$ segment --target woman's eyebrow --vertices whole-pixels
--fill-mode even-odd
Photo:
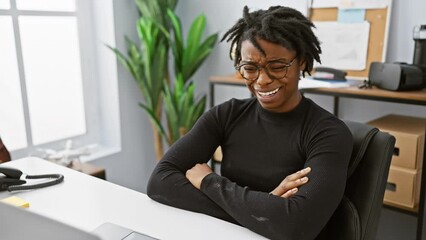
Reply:
[[[253,60],[241,60],[241,63],[259,63]]]
[[[278,58],[276,59],[271,59],[266,61],[266,65],[267,64],[271,62],[278,62],[287,63],[292,60],[288,60],[285,58]],[[243,60],[240,62],[240,66],[242,64],[247,64],[260,65],[260,63],[256,61],[250,60]]]
[[[286,59],[287,58],[279,58],[277,59],[273,59],[266,61],[269,62],[286,62],[291,61]]]

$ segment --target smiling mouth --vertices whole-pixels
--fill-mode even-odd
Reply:
[[[271,96],[275,94],[279,91],[280,87],[277,88],[271,91],[265,92],[257,91],[258,94],[263,97]]]

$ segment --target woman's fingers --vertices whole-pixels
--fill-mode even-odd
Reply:
[[[296,193],[297,192],[297,188],[308,182],[309,179],[308,179],[307,175],[311,170],[310,166],[306,168],[301,170],[288,176],[270,193],[275,195],[284,197],[288,197]]]
[[[297,193],[298,189],[299,188],[294,188],[281,195],[282,196],[280,197],[287,198]]]
[[[306,176],[311,170],[311,169],[312,168],[309,167],[305,168],[301,170],[286,177],[286,179],[291,180],[289,181],[300,179]]]
[[[205,163],[201,164],[196,164],[195,166],[190,169],[186,171],[186,178],[190,181],[192,185],[198,189],[200,189],[202,180],[203,180],[205,176],[206,176],[212,172],[212,169]]]

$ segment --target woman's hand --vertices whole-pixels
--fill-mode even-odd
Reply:
[[[283,197],[283,198],[287,198],[295,194],[298,190],[298,188],[308,182],[308,178],[307,175],[311,170],[310,166],[306,168],[301,170],[286,177],[271,193],[271,194]]]
[[[197,164],[186,172],[186,178],[190,181],[192,185],[198,189],[200,189],[201,183],[205,176],[206,176],[211,173],[212,173],[212,169],[205,163],[201,164]]]

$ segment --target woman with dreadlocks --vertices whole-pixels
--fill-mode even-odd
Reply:
[[[278,6],[252,12],[245,6],[242,17],[222,38],[231,43],[231,53],[236,68],[254,97],[242,100],[232,99],[209,110],[201,117],[191,131],[173,145],[154,169],[148,185],[148,196],[159,202],[176,207],[205,214],[238,224],[271,239],[315,239],[323,229],[342,199],[346,181],[347,169],[353,145],[351,133],[343,122],[302,95],[297,88],[300,74],[304,75],[312,70],[314,60],[319,61],[321,51],[318,40],[312,30],[313,24],[299,12],[290,8]],[[213,173],[207,163],[218,146],[222,148],[223,156],[220,175]]]

